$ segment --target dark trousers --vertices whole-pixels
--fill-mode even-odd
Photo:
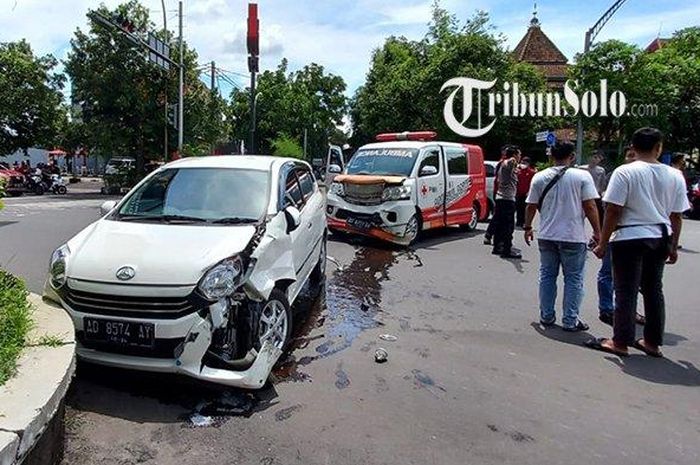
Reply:
[[[522,195],[516,195],[516,226],[521,227],[524,225],[525,217],[526,206],[526,202],[527,194]]]
[[[637,301],[640,290],[643,296],[646,321],[644,328],[644,338],[647,343],[658,346],[662,345],[665,321],[665,306],[662,283],[663,272],[667,255],[666,242],[662,239],[637,239],[611,243],[613,278],[615,293],[615,310],[613,322],[613,341],[619,345],[632,345],[636,336],[635,318],[637,306]]]
[[[495,202],[495,210],[493,219],[494,225],[494,250],[503,253],[510,253],[512,246],[514,228],[515,202],[514,200],[497,199]]]

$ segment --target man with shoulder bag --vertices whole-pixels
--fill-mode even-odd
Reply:
[[[584,280],[584,270],[589,239],[585,229],[585,219],[587,218],[593,230],[593,240],[598,241],[600,229],[596,200],[598,195],[592,176],[585,170],[570,167],[575,157],[574,146],[570,143],[560,143],[552,149],[553,166],[536,174],[533,178],[527,200],[526,215],[524,229],[525,241],[529,246],[534,237],[532,225],[536,212],[540,212],[538,243],[540,254],[539,296],[540,324],[546,327],[551,326],[556,322],[555,305],[557,290],[557,279],[560,267],[564,276],[564,292],[562,326],[565,331],[575,332],[588,330],[589,326],[579,318],[580,306],[583,298]]]

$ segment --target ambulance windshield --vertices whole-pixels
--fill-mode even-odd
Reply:
[[[374,148],[370,149],[361,149],[357,151],[348,164],[346,172],[351,175],[385,175],[406,176],[410,175],[418,155],[418,149],[400,148]]]

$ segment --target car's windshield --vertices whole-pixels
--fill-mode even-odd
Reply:
[[[158,172],[132,193],[112,219],[126,221],[182,221],[187,222],[231,224],[238,222],[252,222],[262,217],[267,207],[269,175],[266,171],[254,170],[210,168],[172,168]]]
[[[374,148],[370,149],[361,149],[356,152],[347,166],[347,174],[393,175],[405,176],[409,176],[412,170],[418,155],[418,149],[402,148]]]

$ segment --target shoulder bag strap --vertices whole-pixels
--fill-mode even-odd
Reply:
[[[538,204],[538,211],[541,211],[544,199],[549,192],[563,176],[570,167],[567,166],[557,173],[553,179],[549,182],[543,191],[540,197]]]

